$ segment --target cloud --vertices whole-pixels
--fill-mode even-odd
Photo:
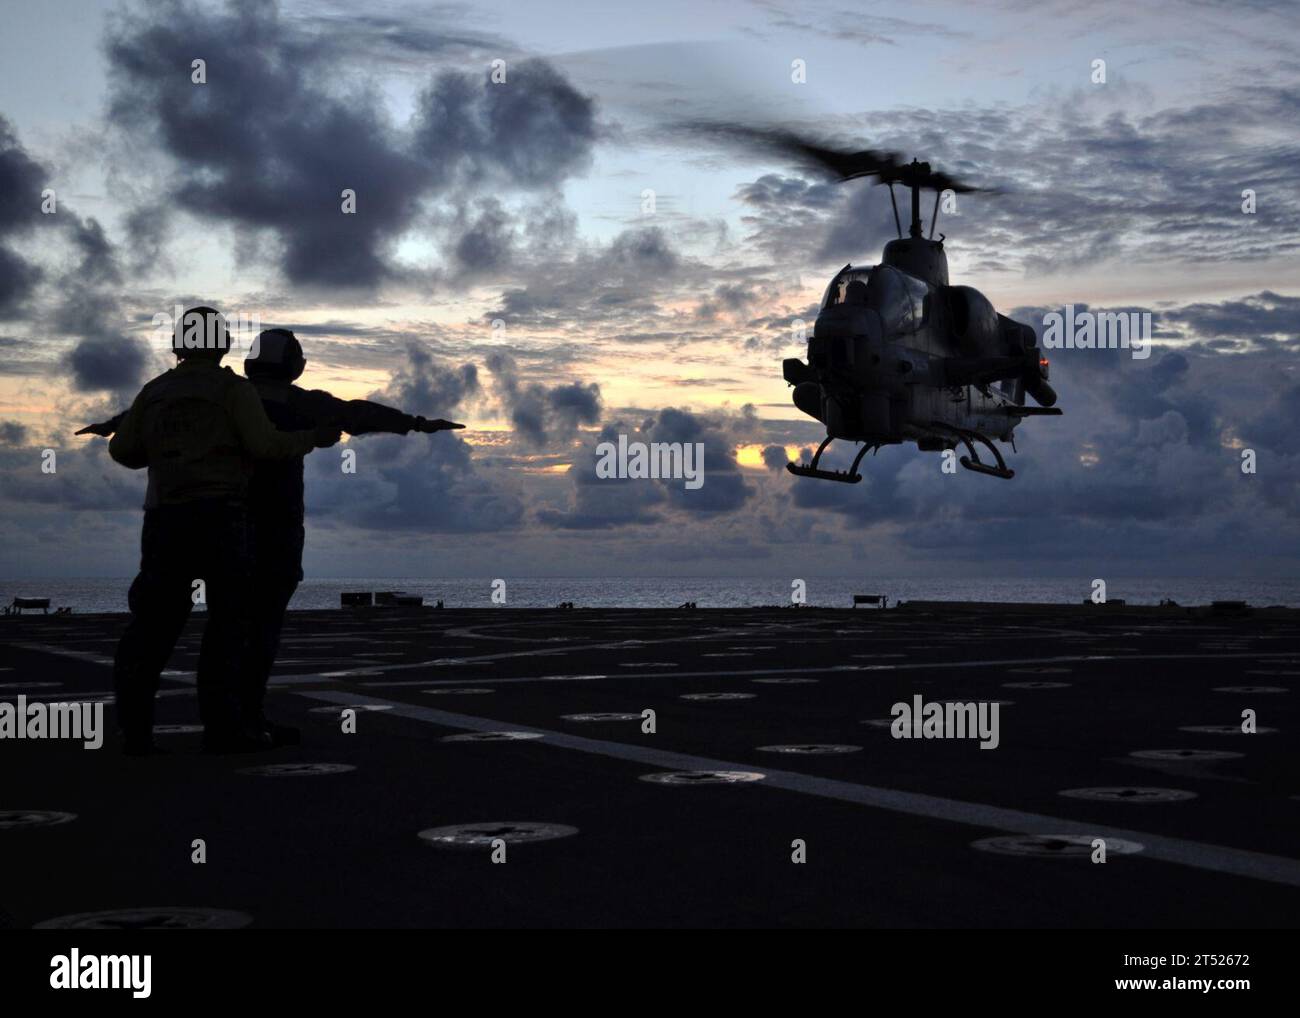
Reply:
[[[656,226],[625,230],[614,238],[607,253],[615,265],[636,272],[672,274],[679,266],[679,259],[662,228]]]
[[[0,421],[0,445],[21,446],[25,444],[28,433],[27,427],[16,421]]]
[[[0,114],[0,182],[3,186],[0,199],[0,233],[6,234],[30,227],[42,219],[41,196],[48,176],[46,170],[29,155],[20,142],[10,121]]]
[[[127,471],[108,456],[106,439],[75,439],[76,445],[56,448],[55,471],[49,474],[42,470],[41,448],[25,444],[31,434],[24,434],[0,448],[0,476],[3,480],[1,497],[16,518],[22,518],[24,508],[49,516],[52,509],[75,514],[59,516],[58,523],[75,533],[81,512],[106,513],[139,509],[144,499],[145,476],[143,471]],[[6,537],[5,543],[22,538]],[[75,534],[70,532],[68,540],[75,540]]]
[[[115,328],[113,322],[122,320],[119,301],[113,290],[122,281],[115,249],[98,220],[82,217],[53,191],[51,212],[42,211],[48,171],[25,151],[7,119],[0,119],[0,316],[39,318],[43,332],[53,326],[56,332],[77,338],[77,343],[63,360],[76,390],[131,390],[140,380],[146,360],[144,348]],[[45,244],[49,266],[30,261],[5,245],[6,239],[38,231],[51,230],[55,236]],[[52,284],[43,306],[38,306],[38,286],[45,281]],[[65,250],[68,254],[62,266],[56,260]]]
[[[1300,144],[1286,128],[1300,106],[1300,87],[1250,84],[1227,88],[1211,97],[1153,110],[1117,111],[1101,97],[1084,95],[1070,102],[873,110],[869,115],[829,118],[823,131],[799,123],[796,130],[851,150],[862,146],[917,154],[939,168],[996,192],[958,196],[957,216],[940,217],[960,238],[962,253],[977,271],[1049,272],[1113,261],[1126,264],[1215,264],[1294,258],[1300,234]],[[864,181],[835,185],[809,179],[793,158],[789,173],[766,173],[740,185],[735,196],[746,208],[747,241],[785,266],[822,265],[859,256],[895,234],[887,191]],[[1242,191],[1253,188],[1268,214],[1242,214]],[[702,135],[691,131],[684,137],[661,136],[664,142],[698,150]],[[720,150],[730,148],[727,135],[714,138]],[[906,216],[905,190],[900,193],[900,214]]]
[[[506,66],[502,83],[460,72],[442,72],[422,94],[413,128],[415,150],[445,183],[503,184],[530,189],[549,189],[562,180],[585,171],[591,163],[591,150],[597,136],[593,100],[577,92],[552,65],[534,58]]]
[[[7,246],[7,241],[14,236],[28,232],[41,220],[41,193],[45,186],[46,174],[42,167],[29,156],[18,140],[11,123],[0,115],[0,314],[12,315],[32,293],[42,276],[41,269]]]
[[[568,508],[541,510],[537,515],[541,523],[566,529],[597,530],[654,523],[691,516],[706,517],[733,513],[742,508],[754,493],[735,460],[734,451],[745,429],[754,423],[752,415],[698,414],[687,409],[667,408],[647,414],[637,425],[624,418],[608,423],[578,451],[569,475],[574,488]],[[644,479],[597,476],[598,448],[603,442],[617,445],[622,435],[628,444],[679,443],[703,446],[703,485],[689,489],[681,478]]]
[[[895,46],[899,44],[897,36],[919,36],[945,40],[970,38],[971,33],[933,22],[921,22],[890,16],[874,9],[866,17],[862,11],[841,9],[817,11],[812,19],[798,16],[809,11],[806,5],[788,8],[769,0],[755,0],[754,6],[767,15],[763,29],[755,29],[756,34],[764,38],[774,29],[785,38],[792,34],[804,33],[842,43]]]
[[[769,445],[762,448],[762,458],[765,466],[769,469],[775,471],[783,471],[789,460],[789,456],[784,446],[776,445]]]
[[[374,400],[392,404],[403,411],[432,418],[450,414],[463,405],[474,400],[480,392],[477,367],[471,363],[453,364],[432,354],[425,345],[412,341],[406,348],[407,363],[394,370],[386,389],[371,396]]]
[[[481,474],[473,461],[471,447],[455,433],[361,436],[348,444],[356,453],[356,474],[342,474],[337,454],[330,450],[314,452],[307,460],[308,509],[314,523],[327,529],[350,528],[381,533],[502,533],[514,529],[524,520],[524,498],[510,479],[497,474]]]
[[[1285,296],[1267,290],[1236,300],[1193,303],[1160,312],[1158,316],[1162,327],[1175,327],[1184,336],[1230,341],[1228,346],[1236,350],[1252,344],[1256,346],[1278,342],[1289,344],[1294,348],[1300,347],[1300,296]]]
[[[444,71],[423,91],[409,126],[395,126],[380,93],[338,70],[340,49],[348,46],[347,20],[298,22],[282,19],[274,2],[238,3],[218,12],[174,0],[130,9],[111,20],[108,46],[112,125],[143,144],[151,143],[169,158],[166,192],[170,206],[198,218],[255,232],[291,285],[364,289],[410,277],[394,255],[398,241],[422,222],[428,201],[441,198],[460,203],[480,189],[554,190],[566,177],[586,169],[596,134],[592,103],[542,60],[523,60],[509,66],[506,84],[495,84],[485,75]],[[501,220],[488,201],[452,253],[464,265],[481,269],[500,258]],[[206,61],[207,84],[190,82],[190,53]],[[373,46],[377,30],[391,39],[382,23],[371,20],[356,45]],[[356,214],[342,212],[343,190],[355,192]],[[437,48],[427,32],[420,48]]]
[[[571,382],[548,386],[542,383],[527,383],[520,380],[517,362],[510,354],[495,350],[486,357],[485,363],[493,378],[501,409],[524,440],[537,447],[568,440],[580,425],[594,425],[599,421],[601,412],[600,387],[594,383]]]
[[[125,336],[111,332],[100,332],[97,326],[87,326],[96,330],[95,334],[82,339],[69,353],[68,362],[75,388],[79,391],[111,390],[125,394],[134,390],[141,380],[147,360],[145,353],[138,342]]]

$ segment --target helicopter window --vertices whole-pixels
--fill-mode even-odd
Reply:
[[[868,287],[868,303],[879,313],[887,334],[911,333],[923,326],[926,316],[926,298],[930,288],[922,281],[888,266],[881,266],[872,274]]]
[[[873,269],[844,270],[832,280],[823,298],[822,309],[863,298],[865,290],[865,304],[879,312],[887,333],[909,333],[921,328],[927,318],[929,286],[924,282],[889,266],[880,266]]]
[[[907,274],[901,274],[904,284],[912,304],[913,322],[913,329],[920,329],[925,323],[928,316],[930,289],[927,283]]]
[[[846,298],[848,286],[851,282],[858,281],[867,282],[872,274],[872,269],[858,269],[860,270],[843,271],[833,279],[826,291],[821,305],[822,309],[843,303]]]
[[[868,285],[868,304],[878,312],[887,335],[913,331],[913,311],[910,296],[903,282],[904,276],[892,267],[882,266],[872,275]]]

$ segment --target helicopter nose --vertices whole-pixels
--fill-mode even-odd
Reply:
[[[795,387],[792,396],[794,405],[804,413],[818,420],[822,420],[822,393],[821,386],[815,382],[803,382]]]

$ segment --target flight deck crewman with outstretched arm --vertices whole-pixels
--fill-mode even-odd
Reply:
[[[206,750],[220,752],[270,744],[256,719],[241,714],[238,689],[247,634],[250,563],[247,499],[255,459],[297,460],[314,448],[335,445],[341,434],[335,426],[309,426],[297,431],[279,431],[268,418],[255,387],[219,363],[231,344],[222,315],[207,306],[188,309],[174,327],[173,346],[179,364],[146,384],[126,413],[117,419],[109,450],[113,460],[132,469],[148,468],[140,570],[127,595],[132,616],[116,650],[114,680],[118,717],[128,755],[153,753],[153,707],[159,679],[200,590],[209,609],[197,670],[197,690]]]
[[[238,698],[242,716],[255,719],[274,742],[297,742],[297,730],[265,721],[263,706],[267,682],[277,654],[285,610],[303,576],[302,565],[305,514],[303,456],[266,458],[254,464],[248,499],[253,583],[251,588],[249,639],[242,659]],[[291,330],[271,329],[260,333],[252,356],[245,360],[243,369],[258,393],[268,418],[283,432],[324,427],[341,429],[351,434],[433,432],[464,428],[460,424],[440,419],[430,420],[367,400],[342,400],[323,390],[308,390],[293,384],[307,366],[301,345]],[[82,429],[79,433],[111,435],[123,417]]]
[[[261,715],[268,678],[276,659],[285,610],[303,576],[304,523],[305,507],[303,458],[258,462],[250,489],[251,532],[253,536],[255,586],[252,627],[242,686],[243,710]],[[354,435],[373,433],[428,433],[465,427],[443,419],[429,420],[372,401],[340,399],[323,390],[308,390],[294,384],[307,366],[300,342],[290,329],[271,329],[261,332],[252,356],[244,360],[244,371],[257,390],[270,419],[282,430],[328,425]],[[272,731],[283,732],[281,726],[271,725]]]

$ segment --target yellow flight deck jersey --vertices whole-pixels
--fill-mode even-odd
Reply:
[[[181,504],[201,499],[224,498],[244,500],[255,459],[280,459],[301,457],[315,448],[314,431],[278,431],[268,418],[256,389],[250,382],[212,360],[191,357],[144,385],[108,444],[112,459],[132,469],[148,468],[149,481],[144,508]]]

